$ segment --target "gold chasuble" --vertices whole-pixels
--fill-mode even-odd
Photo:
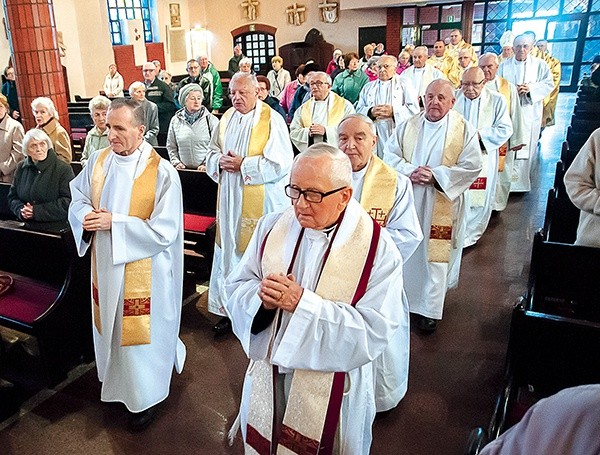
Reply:
[[[435,188],[435,194],[428,248],[428,262],[449,262],[452,245],[453,203],[443,192]],[[448,112],[448,126],[444,143],[443,155],[441,164],[448,167],[455,166],[464,147],[465,119],[453,110]],[[411,162],[417,143],[419,132],[421,128],[421,115],[417,114],[410,119],[405,127],[402,142],[403,157],[407,162]]]
[[[345,99],[334,93],[335,92],[330,92],[327,99],[328,108],[327,125],[329,127],[337,126],[344,117]],[[301,106],[301,113],[302,127],[306,128],[311,126],[315,100],[312,97]]]
[[[509,81],[501,77],[498,77],[499,84],[498,85],[498,90],[500,94],[504,97],[507,102],[507,107],[509,114],[511,111],[511,106],[510,85]],[[505,164],[506,156],[508,148],[508,142],[499,147],[498,172],[503,172]]]
[[[152,275],[152,258],[147,258],[125,264],[123,294],[124,298],[121,346],[151,344],[151,325],[150,314]],[[154,209],[156,186],[160,157],[153,148],[145,169],[138,177],[134,179],[130,201],[129,216],[137,217],[143,220],[149,219]],[[101,196],[106,176],[104,165],[106,159],[112,151],[109,147],[100,153],[92,171],[91,194],[91,201],[94,209],[99,210]],[[98,291],[97,270],[94,244],[92,248],[92,270],[94,319],[97,330],[101,334],[101,324]]]
[[[245,448],[247,454],[272,455],[311,454],[328,455],[334,453],[334,449],[338,444],[337,435],[346,377],[346,372],[326,372],[294,369],[283,422],[280,426],[281,415],[277,415],[279,394],[274,392],[278,368],[265,360],[259,360],[251,363],[248,371],[253,380],[249,406]],[[325,254],[322,269],[315,291],[321,298],[354,306],[365,293],[375,257],[381,229],[378,224],[362,211],[358,219],[341,221],[334,232],[329,249]],[[263,243],[262,268],[263,276],[272,273],[291,273],[295,257],[285,258],[286,245],[295,222],[294,210],[290,207],[275,224]],[[356,225],[348,238],[342,242],[334,236],[342,223],[350,223]],[[281,315],[279,309],[271,326],[270,346],[266,359],[271,357],[272,344],[279,328]],[[296,243],[296,252],[300,244],[304,229],[302,229]]]
[[[250,240],[259,220],[264,213],[264,184],[248,185],[244,183],[242,189],[242,205],[240,231],[236,249],[243,254]],[[259,118],[257,122],[255,119],[252,129],[247,150],[247,157],[261,156],[270,136],[270,129],[271,109],[264,103],[260,109]],[[227,126],[232,115],[236,112],[234,108],[230,108],[223,116],[219,124],[220,143],[223,145]],[[217,215],[216,244],[221,247],[219,217]],[[220,211],[219,203],[220,199],[220,192],[217,198],[217,213],[221,212]]]
[[[386,164],[378,157],[373,155],[368,166],[364,179],[360,202],[361,205],[378,224],[382,227],[386,226],[389,214],[394,204],[397,184],[397,175],[395,170]]]

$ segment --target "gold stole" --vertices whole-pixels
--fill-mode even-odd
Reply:
[[[344,117],[345,99],[330,91],[327,101],[328,106],[327,127],[337,126]],[[315,102],[314,98],[312,97],[301,106],[301,114],[302,126],[305,128],[311,126],[312,122],[313,107]]]
[[[265,193],[263,184],[255,185],[248,185],[244,183],[242,189],[242,204],[240,230],[237,246],[237,250],[243,254],[250,240],[260,218],[264,213],[264,197]],[[246,157],[263,156],[263,151],[270,136],[270,127],[271,109],[264,105],[257,104],[256,109],[260,109],[258,122],[254,123],[249,141]],[[235,112],[235,108],[230,108],[223,116],[219,125],[220,144],[224,146],[225,132],[229,121],[231,117]],[[221,244],[220,228],[219,223],[220,215],[217,215],[216,243],[220,248]],[[217,213],[220,213],[220,184],[219,186],[219,194],[217,198]]]
[[[447,198],[444,193],[435,188],[435,196],[428,248],[428,262],[449,262],[452,245],[453,213],[453,201]],[[465,119],[452,109],[448,114],[448,126],[444,143],[442,165],[448,167],[455,166],[464,147]],[[418,134],[421,128],[421,115],[417,114],[410,119],[405,128],[402,140],[402,147],[403,157],[407,162],[411,162],[417,144]]]
[[[152,270],[152,258],[147,258],[125,264],[124,277],[124,296],[121,346],[147,344],[151,342],[150,306],[151,300]],[[153,149],[148,159],[146,167],[140,176],[134,179],[130,202],[129,215],[145,220],[150,217],[154,209],[156,185],[159,164],[161,159],[157,152]],[[92,170],[91,201],[94,209],[100,209],[100,200],[105,180],[104,162],[111,152],[111,148],[105,148],[100,154]],[[95,248],[92,244],[92,267],[94,322],[99,333],[101,333],[101,324],[98,294],[98,283]]]
[[[500,94],[504,96],[504,97],[507,102],[507,107],[509,114],[511,111],[511,106],[510,85],[509,81],[503,78],[498,76],[498,90]],[[508,142],[499,147],[498,173],[503,172],[505,164],[506,156],[508,148]]]
[[[385,227],[390,211],[394,206],[397,182],[397,175],[394,169],[387,165],[378,156],[372,155],[369,165],[364,178],[360,204],[381,227]]]
[[[276,453],[282,455],[312,453],[316,453],[321,441],[330,400],[335,373],[309,370],[295,370],[293,376],[284,417],[280,440]],[[357,223],[355,228],[344,243],[337,241],[333,244],[329,256],[324,265],[315,293],[324,299],[351,304],[362,277],[370,250],[374,229],[373,220],[362,210],[355,220],[346,219],[342,222]],[[252,387],[248,415],[247,438],[245,444],[247,454],[268,453],[273,429],[273,368],[267,360],[258,360],[249,369],[249,373],[252,377]],[[274,225],[265,243],[262,261],[263,277],[270,273],[286,273],[289,259],[284,254],[295,219],[293,208],[288,208]],[[271,346],[276,334],[277,321],[280,316],[279,311],[271,327]],[[268,357],[272,354],[270,347]],[[256,451],[257,446],[262,450]],[[309,453],[307,447],[312,449]]]

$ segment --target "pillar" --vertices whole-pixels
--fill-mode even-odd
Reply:
[[[67,97],[58,43],[52,0],[2,0],[6,19],[8,36],[11,48],[12,62],[16,72],[16,82],[20,108],[24,126],[26,130],[35,127],[35,122],[30,105],[32,100],[40,96],[50,97],[58,110],[61,125],[70,131],[68,118],[67,103]]]

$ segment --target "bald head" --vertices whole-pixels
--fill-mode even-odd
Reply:
[[[452,85],[448,80],[438,79],[430,83],[426,89],[425,100],[425,115],[428,120],[432,122],[436,122],[444,118],[453,106],[455,101],[454,89]]]
[[[499,64],[498,55],[491,53],[484,53],[479,59],[479,66],[482,70],[484,74],[486,81],[491,81],[495,79]]]

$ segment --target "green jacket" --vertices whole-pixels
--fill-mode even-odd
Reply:
[[[363,87],[369,80],[367,76],[363,71],[357,70],[351,74],[348,70],[344,70],[343,72],[337,75],[333,82],[332,91],[346,99],[354,105],[358,100],[360,92]]]
[[[214,67],[212,63],[208,63],[210,64],[204,72],[201,68],[200,71],[200,76],[211,79],[213,89],[212,94],[212,109],[217,110],[222,107],[223,103],[223,90],[222,85],[218,71]]]

